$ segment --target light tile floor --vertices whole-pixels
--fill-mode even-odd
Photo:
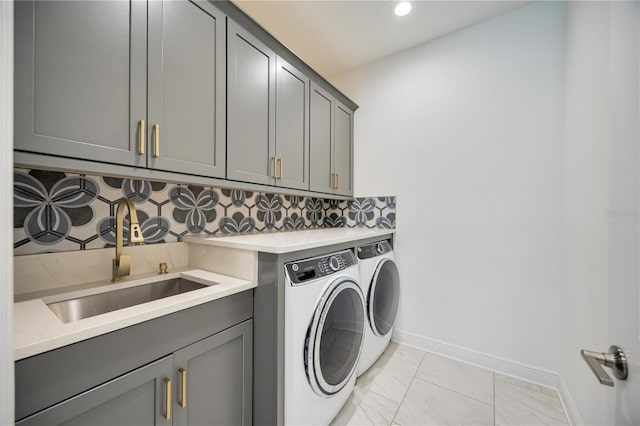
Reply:
[[[333,421],[332,426],[389,425],[407,426],[412,425],[569,425],[556,390],[505,376],[483,369],[403,345],[391,343],[379,360],[362,376],[358,378],[355,390],[343,408]]]

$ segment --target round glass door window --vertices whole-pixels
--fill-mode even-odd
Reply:
[[[384,259],[378,266],[374,275],[369,292],[368,301],[368,311],[369,319],[373,332],[378,336],[384,336],[389,333],[392,329],[398,309],[399,297],[399,276],[397,267],[394,261],[390,259]]]
[[[364,331],[365,313],[364,300],[359,286],[351,280],[344,280],[333,284],[324,294],[317,308],[308,332],[308,336],[305,348],[305,363],[310,384],[317,393],[324,396],[328,396],[336,393],[344,387],[355,371],[357,362],[362,348]]]

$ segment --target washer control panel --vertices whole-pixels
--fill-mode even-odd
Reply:
[[[285,264],[285,270],[293,284],[300,284],[310,280],[316,279],[328,276],[357,264],[357,260],[354,254],[351,250],[346,250],[329,255],[292,262]]]
[[[378,242],[359,247],[358,248],[358,259],[367,259],[382,255],[392,251],[391,243],[387,240]]]

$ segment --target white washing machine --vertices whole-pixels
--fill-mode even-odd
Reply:
[[[350,249],[326,255],[285,264],[285,289],[284,418],[285,425],[328,425],[346,402],[355,386],[356,368],[361,352],[365,329],[365,307],[363,294],[359,285],[357,258]]]
[[[399,282],[399,275],[391,245],[388,240],[358,247],[359,268],[361,287],[365,298],[367,318],[365,332],[364,345],[357,369],[357,376],[361,375],[373,365],[388,345],[390,341],[398,308],[400,287]]]

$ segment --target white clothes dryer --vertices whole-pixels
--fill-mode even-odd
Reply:
[[[399,275],[391,245],[388,240],[359,247],[358,252],[360,279],[366,304],[367,320],[365,331],[364,345],[357,369],[357,376],[361,375],[373,365],[387,347],[390,341],[398,308],[400,287],[399,282]]]
[[[351,250],[344,250],[339,252],[285,264],[285,305],[284,402],[284,425],[328,425],[346,402],[355,386],[357,364],[361,353],[365,330],[365,308],[364,297],[359,284],[357,258]]]

